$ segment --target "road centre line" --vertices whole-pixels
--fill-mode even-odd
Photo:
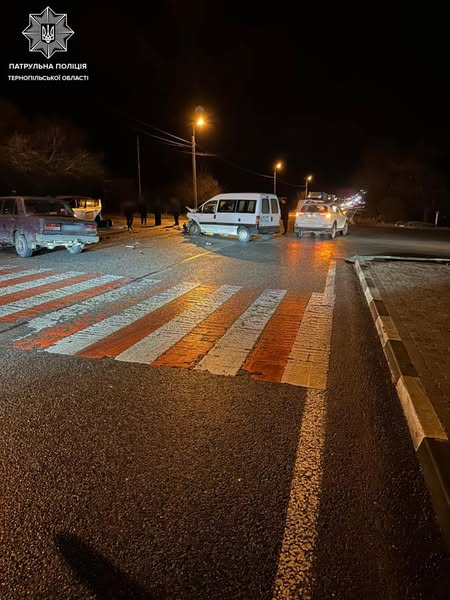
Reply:
[[[294,466],[285,528],[274,587],[273,600],[306,600],[311,598],[313,585],[312,573],[317,535],[317,523],[319,510],[326,422],[326,391],[307,389],[306,398]]]
[[[273,595],[273,600],[307,600],[312,598],[314,581],[312,573],[317,537],[317,526],[319,511],[326,426],[327,381],[331,344],[332,322],[335,294],[336,263],[332,261],[329,266],[324,293],[320,294],[313,293],[304,315],[305,327],[300,327],[297,338],[297,347],[293,349],[293,360],[291,370],[283,380],[295,380],[298,385],[312,384],[320,389],[307,389],[293,471],[286,523],[278,565]],[[314,335],[319,338],[314,342]],[[314,370],[318,372],[316,377]]]

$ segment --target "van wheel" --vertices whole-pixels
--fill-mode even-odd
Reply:
[[[336,222],[334,222],[332,226],[330,234],[330,238],[333,239],[336,237],[336,232],[337,228],[336,226]]]
[[[15,240],[15,245],[16,253],[21,257],[31,257],[34,251],[30,247],[26,238],[24,234],[16,233]]]
[[[193,222],[192,222],[189,227],[189,234],[192,236],[196,236],[200,235],[201,231],[200,227],[197,223]]]
[[[346,236],[348,233],[348,221],[346,221],[342,230],[341,233],[342,236]]]
[[[237,234],[239,241],[244,242],[248,242],[250,239],[250,234],[249,230],[245,227],[242,226],[238,228],[237,233]]]
[[[80,254],[83,250],[85,247],[85,245],[81,244],[75,244],[77,245],[73,245],[66,248],[69,252],[69,253],[74,255],[76,254]]]
[[[303,232],[301,231],[296,231],[296,236],[297,238],[301,238],[303,234]]]

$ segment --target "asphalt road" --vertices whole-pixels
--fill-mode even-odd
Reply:
[[[18,259],[11,249],[0,249],[0,454],[2,521],[0,529],[0,598],[209,598],[213,599],[328,598],[449,598],[450,569],[404,419],[368,311],[352,269],[344,258],[358,254],[404,254],[450,256],[450,240],[443,233],[354,228],[348,237],[333,240],[287,236],[244,244],[229,239],[185,237],[173,228],[147,228],[135,233],[106,233],[103,242],[75,257],[64,251],[45,252],[30,259]],[[43,280],[73,271],[79,279],[108,275],[120,277],[110,282],[112,296],[52,296],[71,282]],[[264,301],[239,326],[239,316],[263,294]],[[288,352],[304,374],[298,381],[286,365]],[[41,291],[29,283],[45,285],[45,304],[29,302]],[[182,362],[195,348],[200,348],[190,364]],[[305,366],[305,352],[314,365],[311,374]],[[182,295],[165,297],[178,285]],[[15,277],[32,269],[47,271]],[[188,339],[176,337],[183,326]]]

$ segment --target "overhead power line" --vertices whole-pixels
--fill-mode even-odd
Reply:
[[[182,149],[182,153],[188,154],[192,154],[192,147],[191,142],[181,137],[138,119],[132,119],[136,122],[147,128],[169,137],[173,139],[165,138],[141,129],[140,132],[152,138],[158,143],[172,147]],[[239,170],[253,175],[259,177],[267,179],[273,179],[273,175],[266,174],[255,171],[242,166],[226,158],[221,155],[204,151],[201,145],[197,144],[195,146],[202,151],[197,153],[198,156],[210,157],[215,158]],[[305,183],[299,184],[293,184],[279,177],[278,176],[278,181],[290,187],[297,188],[305,188]]]

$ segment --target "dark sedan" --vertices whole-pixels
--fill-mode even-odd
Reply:
[[[68,204],[62,200],[48,197],[26,196],[10,196],[8,197],[0,197],[0,245],[14,245],[19,256],[24,257],[30,257],[34,251],[42,248],[53,249],[57,247],[64,247],[72,254],[79,254],[87,244],[97,243],[99,239],[97,232],[97,224],[92,221],[76,219]]]

